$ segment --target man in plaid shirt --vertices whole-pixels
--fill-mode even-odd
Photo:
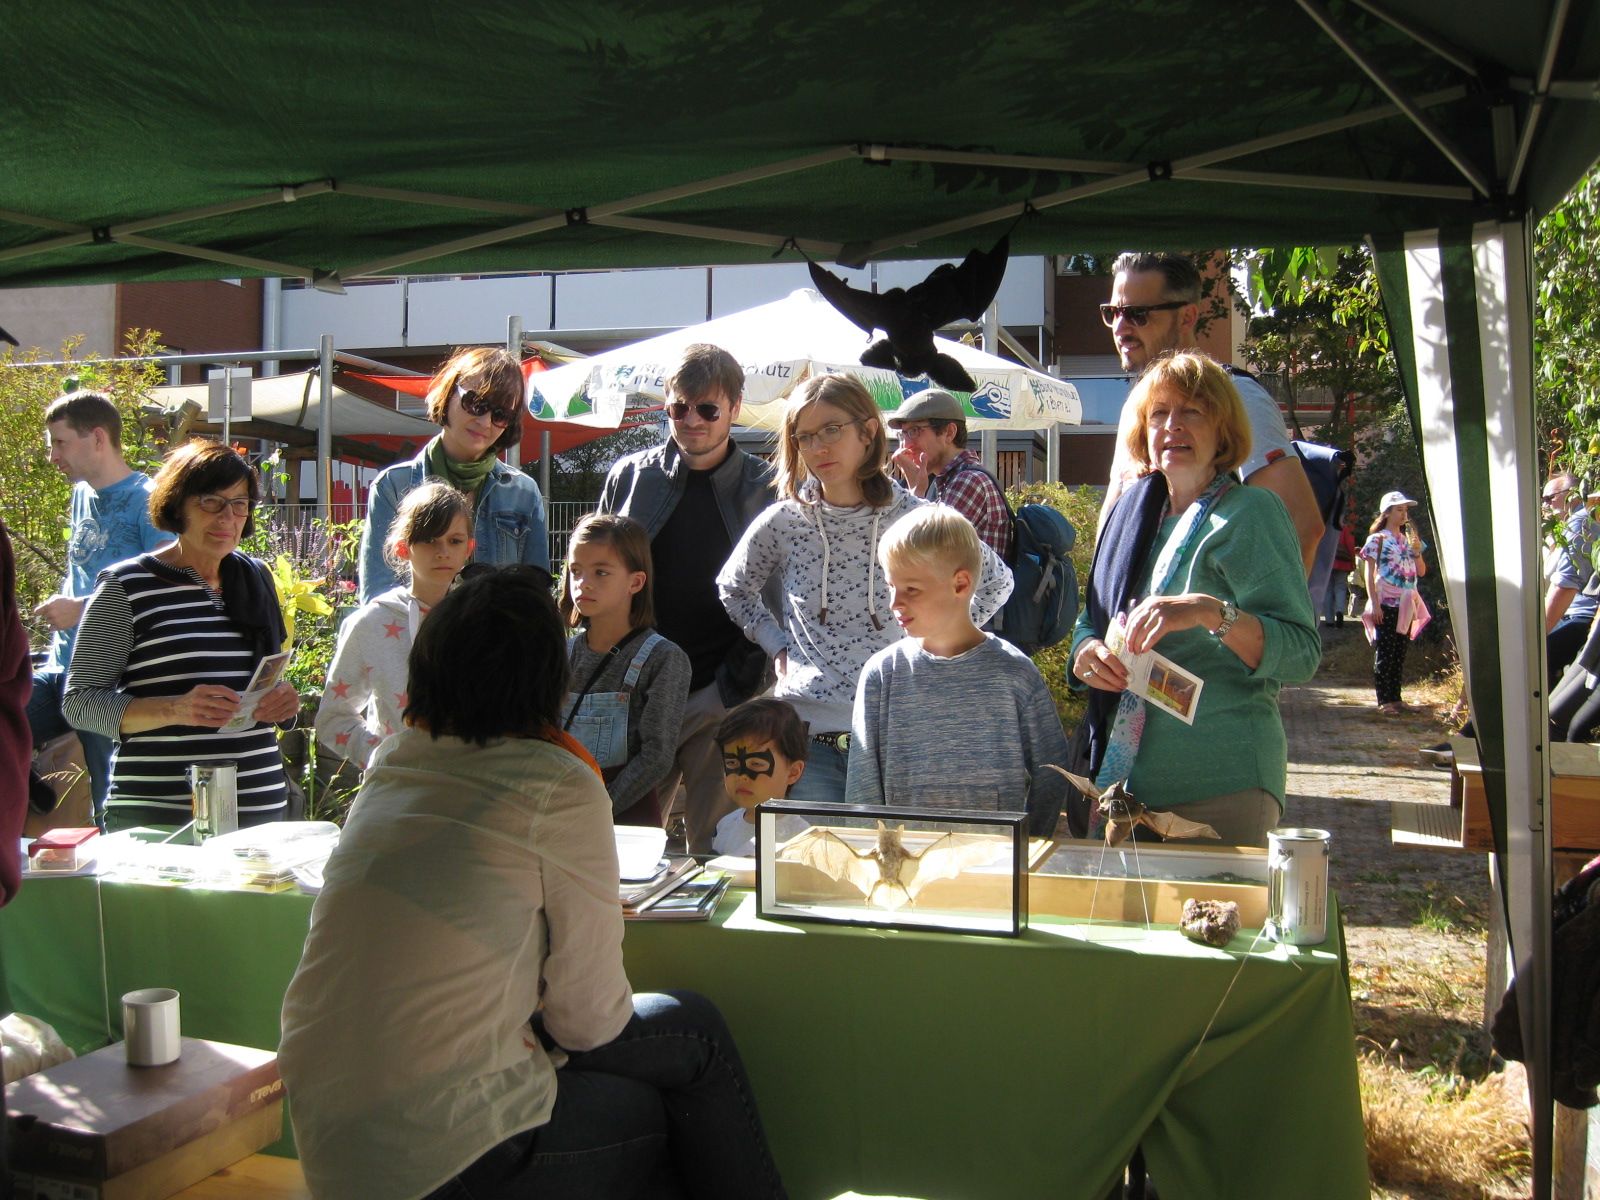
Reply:
[[[948,391],[932,388],[922,391],[902,405],[886,423],[898,433],[900,445],[891,460],[913,494],[951,506],[971,520],[981,540],[1008,562],[1012,548],[1012,529],[1009,511],[997,481],[981,464],[979,457],[967,448],[966,414],[958,400]]]

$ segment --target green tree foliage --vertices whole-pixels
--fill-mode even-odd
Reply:
[[[123,452],[134,469],[147,469],[164,454],[165,421],[145,409],[153,389],[166,381],[158,365],[78,356],[81,336],[66,341],[55,358],[67,366],[43,366],[44,355],[36,349],[20,355],[10,349],[0,355],[0,513],[10,532],[17,555],[19,607],[37,644],[41,644],[46,631],[30,622],[33,607],[57,590],[66,570],[66,544],[71,483],[49,462],[45,449],[44,413],[53,401],[72,387],[97,389],[113,397],[123,416]],[[131,357],[159,353],[159,335],[153,331],[131,330],[122,353]]]
[[[1535,377],[1540,425],[1548,437],[1547,455],[1551,468],[1568,467],[1589,481],[1591,490],[1600,476],[1600,169],[1598,165],[1536,226],[1533,252],[1537,302],[1535,312]]]
[[[553,457],[550,475],[551,486],[549,500],[563,502],[594,502],[599,499],[604,481],[612,463],[626,454],[658,444],[662,440],[659,426],[652,422],[631,428],[627,427]],[[525,457],[536,452],[537,446],[524,448]],[[532,474],[537,468],[530,464],[528,469]]]

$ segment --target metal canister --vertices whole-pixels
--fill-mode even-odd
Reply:
[[[235,763],[192,764],[187,770],[191,788],[195,841],[199,843],[212,836],[238,829],[238,817],[236,783],[237,768]]]
[[[1327,934],[1327,903],[1330,832],[1321,829],[1298,827],[1279,827],[1268,832],[1268,914],[1267,935],[1280,943],[1296,945],[1322,944]]]

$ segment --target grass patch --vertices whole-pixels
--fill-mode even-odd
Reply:
[[[1360,1058],[1359,1069],[1370,1171],[1376,1186],[1395,1188],[1426,1188],[1429,1196],[1456,1198],[1515,1195],[1530,1162],[1523,1101],[1517,1090],[1520,1076],[1505,1072],[1474,1082],[1433,1067],[1410,1072],[1379,1054],[1367,1053]]]

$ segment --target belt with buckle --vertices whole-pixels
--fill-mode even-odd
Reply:
[[[847,731],[829,733],[813,734],[811,740],[839,751],[848,752],[851,740],[851,734]]]

